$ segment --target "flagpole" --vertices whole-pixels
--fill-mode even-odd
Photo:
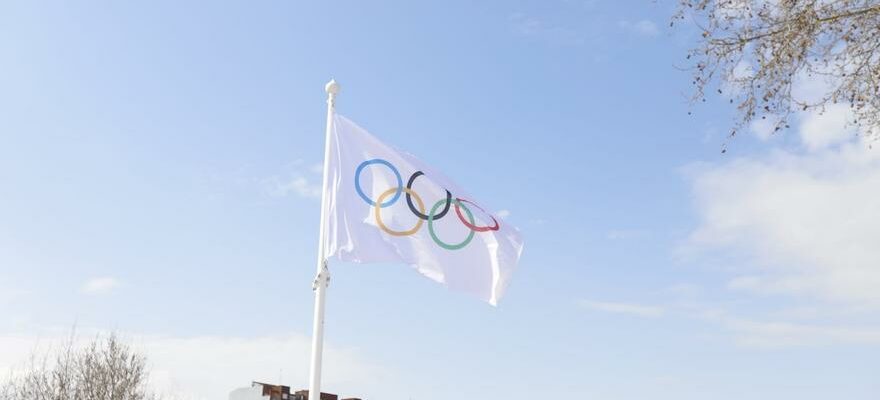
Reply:
[[[315,301],[313,325],[312,348],[310,371],[309,400],[320,400],[324,320],[325,301],[326,291],[329,281],[329,270],[325,253],[325,221],[327,209],[328,173],[331,137],[335,104],[335,98],[340,89],[339,85],[334,79],[326,84],[325,89],[328,96],[327,103],[327,115],[325,137],[325,149],[324,153],[322,193],[319,232],[317,267],[316,276],[312,287],[315,293]]]

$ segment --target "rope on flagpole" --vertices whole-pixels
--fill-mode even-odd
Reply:
[[[313,281],[312,290],[315,291],[322,282],[326,288],[329,285],[330,278],[328,264],[326,259],[324,259],[322,268]]]

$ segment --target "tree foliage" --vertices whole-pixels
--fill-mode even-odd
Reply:
[[[0,400],[153,400],[158,398],[148,390],[148,373],[145,356],[133,350],[115,335],[111,335],[105,338],[98,337],[84,347],[75,347],[72,339],[59,351],[42,355],[34,354],[29,365],[22,370],[12,374],[0,387]]]
[[[738,109],[738,118],[731,130],[731,136],[756,119],[769,119],[776,131],[787,127],[793,111],[811,111],[823,112],[829,104],[849,104],[853,123],[875,141],[880,133],[880,0],[680,0],[679,10],[672,22],[691,19],[702,32],[699,42],[688,54],[695,88],[693,100],[703,102],[710,91],[723,92]],[[798,79],[824,83],[818,94],[809,97],[792,93]]]

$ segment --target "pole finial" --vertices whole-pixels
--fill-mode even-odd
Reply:
[[[334,80],[336,79],[331,79],[325,86],[325,91],[330,95],[335,95],[339,92],[340,88],[340,85]]]

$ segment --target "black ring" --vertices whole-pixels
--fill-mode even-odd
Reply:
[[[446,204],[441,212],[433,216],[433,220],[438,220],[444,217],[449,210],[452,203],[452,194],[446,189]],[[408,191],[406,194],[406,201],[409,208],[414,215],[424,220],[429,220],[429,216],[422,213],[416,209],[412,202],[411,196]],[[412,186],[416,178],[425,174],[421,171],[416,171],[410,177],[406,186],[407,189],[412,190]]]

